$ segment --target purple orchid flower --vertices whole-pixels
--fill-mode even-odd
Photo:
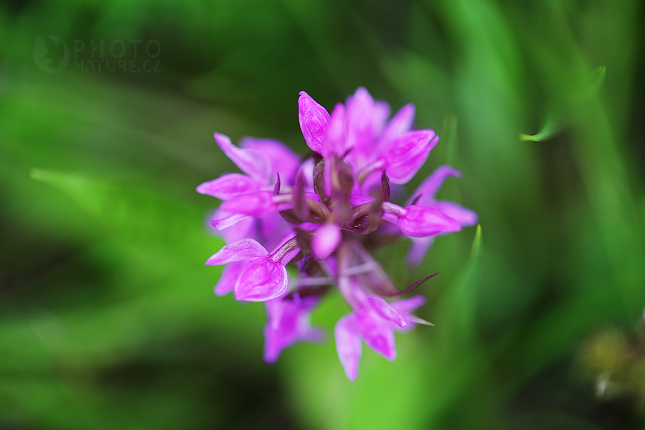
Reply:
[[[347,376],[351,380],[356,380],[362,351],[361,339],[374,351],[391,361],[396,358],[394,331],[403,330],[408,330],[416,323],[420,322],[429,324],[410,313],[425,303],[423,296],[416,296],[389,304],[380,297],[363,293],[361,287],[354,284],[351,288],[355,291],[361,291],[362,298],[356,306],[353,312],[341,318],[336,325],[335,330],[336,345],[339,358]]]
[[[429,278],[425,278],[402,290],[396,287],[379,264],[370,256],[370,251],[398,239],[410,238],[414,244],[408,262],[419,263],[434,237],[457,231],[478,221],[475,213],[452,202],[435,200],[434,196],[447,176],[460,176],[459,172],[444,165],[428,177],[403,207],[390,200],[405,193],[404,186],[419,171],[439,139],[431,129],[413,129],[414,105],[403,106],[389,121],[390,109],[385,102],[374,100],[365,88],[360,88],[342,104],[337,104],[331,113],[303,91],[298,99],[300,128],[311,155],[302,159],[281,143],[270,139],[244,138],[237,147],[225,135],[215,133],[216,143],[243,173],[228,173],[198,186],[197,192],[223,200],[211,223],[227,244],[207,260],[206,265],[226,265],[215,290],[218,296],[233,292],[237,300],[266,302],[269,320],[265,328],[265,361],[273,363],[284,349],[299,341],[316,341],[322,338],[321,330],[310,327],[309,317],[323,297],[337,289],[353,310],[338,321],[334,331],[339,358],[349,379],[357,377],[363,342],[390,361],[396,358],[394,332],[408,330],[418,323],[430,324],[411,314],[425,302],[422,296],[396,300]],[[293,259],[292,272],[286,269]]]
[[[246,238],[225,246],[206,261],[206,265],[219,265],[237,262],[246,262],[244,266],[238,267],[239,272],[233,289],[237,300],[254,301],[267,301],[283,295],[288,289],[286,265],[295,256],[293,252],[297,250],[297,244],[293,238],[286,241],[271,254],[261,245],[253,239]]]

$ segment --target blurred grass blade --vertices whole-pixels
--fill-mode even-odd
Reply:
[[[606,70],[606,66],[599,66],[583,78],[577,88],[574,88],[574,98],[576,98],[580,101],[583,101],[589,98],[598,92],[604,81]]]
[[[442,158],[446,161],[444,163],[452,166],[457,164],[457,132],[458,120],[456,114],[449,114],[444,117],[442,130],[442,134],[440,135],[444,155]]]
[[[477,302],[477,287],[481,264],[482,250],[482,234],[481,225],[478,224],[471,248],[470,255],[461,274],[448,290],[437,317],[437,325],[445,335],[451,338],[449,343],[460,349],[464,348],[469,349],[474,346],[475,329],[475,318]]]
[[[473,266],[478,264],[482,246],[482,233],[481,224],[478,224],[476,230],[476,234],[471,247],[470,265]]]
[[[125,237],[139,237],[143,235],[153,239],[177,240],[183,243],[189,236],[189,232],[203,239],[204,229],[199,221],[203,216],[198,209],[146,190],[110,184],[71,173],[50,171],[33,168],[30,172],[31,178],[48,184],[64,192],[80,207],[100,222],[104,227]]]
[[[86,211],[100,218],[104,211],[103,198],[108,194],[113,194],[113,190],[105,184],[87,179],[87,178],[69,173],[48,171],[35,168],[32,168],[29,174],[32,179],[46,183],[55,187],[65,192],[76,203]]]
[[[522,134],[519,135],[519,139],[522,141],[544,141],[550,139],[559,133],[562,127],[554,120],[553,116],[549,115],[546,120],[544,124],[538,133],[534,135]]]
[[[457,320],[459,329],[468,340],[474,340],[475,317],[477,301],[477,287],[481,264],[482,248],[483,242],[481,224],[478,224],[471,248],[470,255],[468,261],[461,277],[457,282],[455,290],[456,296],[456,304],[459,308],[457,315],[461,315],[461,319]]]

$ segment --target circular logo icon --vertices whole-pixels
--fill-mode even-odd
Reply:
[[[50,35],[48,36],[40,36],[36,37],[33,52],[33,57],[36,64],[41,70],[50,73],[57,73],[63,70],[63,69],[68,63],[70,54],[68,46],[60,37]]]

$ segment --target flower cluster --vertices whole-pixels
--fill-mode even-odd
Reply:
[[[431,129],[411,130],[415,107],[410,104],[403,107],[388,121],[390,110],[386,103],[374,100],[364,88],[360,88],[342,104],[337,104],[331,114],[304,92],[299,93],[299,119],[302,132],[311,154],[302,159],[277,140],[245,138],[235,147],[227,136],[215,133],[215,140],[224,152],[244,173],[230,173],[198,186],[196,191],[224,200],[211,222],[228,243],[206,261],[206,265],[226,265],[215,291],[218,296],[233,292],[237,300],[266,302],[267,312],[264,359],[274,363],[283,349],[299,341],[316,341],[323,337],[321,330],[311,327],[309,321],[310,314],[324,296],[336,286],[352,311],[340,319],[334,330],[338,355],[348,378],[353,381],[357,376],[363,341],[372,349],[390,360],[395,359],[394,331],[408,330],[417,323],[426,323],[411,313],[425,302],[422,296],[393,300],[411,291],[428,277],[403,290],[396,288],[369,251],[408,236],[414,241],[407,261],[414,265],[421,261],[435,236],[458,231],[477,222],[477,214],[452,202],[436,200],[434,195],[448,176],[460,177],[460,172],[444,165],[426,179],[404,206],[390,202],[391,196],[399,202],[405,184],[416,174],[439,139]],[[285,266],[294,260],[294,269],[289,273]]]

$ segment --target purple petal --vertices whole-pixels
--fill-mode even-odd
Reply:
[[[366,195],[371,193],[382,186],[382,179],[383,169],[382,167],[375,170],[366,177],[360,185],[361,194]]]
[[[381,101],[375,101],[374,103],[372,116],[374,133],[377,134],[381,133],[384,129],[388,118],[389,118],[391,110],[389,105],[385,102]]]
[[[442,165],[435,170],[419,187],[412,195],[409,204],[420,195],[417,204],[422,206],[427,205],[434,200],[436,194],[443,183],[449,176],[460,178],[461,176],[461,172],[447,165]]]
[[[259,232],[263,240],[262,242],[266,245],[268,250],[276,244],[286,235],[292,231],[292,226],[284,220],[284,219],[280,214],[276,213],[267,217],[257,220],[259,224]]]
[[[379,140],[378,146],[381,147],[387,146],[388,143],[403,134],[409,131],[412,125],[415,114],[415,108],[413,104],[408,104],[403,106],[390,121],[383,131]]]
[[[248,262],[244,261],[236,261],[230,263],[225,266],[222,272],[220,279],[214,289],[215,295],[222,296],[227,294],[233,290],[241,272]]]
[[[246,237],[255,238],[253,233],[254,223],[254,219],[248,215],[232,214],[218,209],[212,214],[212,218],[210,221],[211,226],[216,230],[213,232],[224,238],[226,243],[231,243]],[[233,228],[229,227],[236,226]]]
[[[345,125],[345,107],[341,104],[337,104],[332,113],[326,131],[326,135],[324,141],[324,151],[323,155],[326,156],[330,154],[334,154],[341,157],[345,151],[346,138]]]
[[[392,323],[392,328],[397,331],[406,331],[410,330],[423,321],[422,319],[412,314],[414,310],[423,305],[426,301],[425,297],[421,296],[414,296],[407,299],[397,301],[392,303],[392,307],[398,311],[403,317],[406,323],[405,327],[396,326]]]
[[[315,233],[312,242],[312,249],[316,257],[324,261],[331,253],[335,251],[341,240],[342,236],[340,229],[337,225],[333,223],[322,225]]]
[[[299,116],[300,126],[304,137],[307,144],[312,150],[322,154],[323,152],[323,144],[325,133],[330,116],[326,109],[319,104],[305,92],[301,90],[298,102],[299,106]]]
[[[348,98],[346,103],[347,107],[347,140],[346,149],[353,148],[348,157],[355,169],[361,169],[373,156],[373,142],[375,133],[374,126],[374,101],[369,93],[365,88],[359,87],[356,91],[354,95]]]
[[[468,209],[464,208],[458,204],[453,202],[447,201],[436,201],[431,205],[441,211],[444,214],[453,219],[463,226],[471,226],[477,224],[478,220],[478,217],[476,213]]]
[[[271,168],[269,160],[260,152],[252,149],[241,149],[232,144],[230,138],[222,134],[215,133],[214,136],[217,143],[226,155],[244,172],[254,178],[264,181],[269,179],[271,172]]]
[[[265,343],[264,354],[264,358],[267,363],[272,363],[276,361],[282,350],[298,341],[298,313],[293,304],[279,298],[267,301],[266,304],[269,317],[264,330]]]
[[[367,305],[375,312],[381,317],[386,320],[393,322],[402,327],[405,327],[407,324],[402,317],[398,311],[394,308],[386,301],[382,298],[374,295],[367,295]]]
[[[422,321],[417,317],[413,315],[412,316],[412,312],[423,305],[426,301],[425,297],[419,295],[406,299],[400,300],[392,303],[391,306],[395,309],[400,313],[407,324],[406,324],[405,328],[398,327],[393,325],[393,328],[398,331],[406,331],[411,329],[415,326],[417,322]]]
[[[273,363],[279,356],[282,350],[292,345],[298,341],[319,341],[323,339],[324,335],[322,331],[318,329],[311,328],[309,322],[309,317],[312,309],[320,300],[316,297],[312,297],[300,298],[294,294],[294,300],[273,299],[266,302],[266,305],[269,318],[264,330],[265,340],[264,358],[266,362]]]
[[[347,302],[355,309],[360,307],[360,303],[354,298],[353,284],[355,281],[348,276],[341,274],[338,278],[338,285],[339,291],[346,302]],[[334,266],[336,262],[335,259],[330,259],[329,262],[331,264],[333,272],[337,272]]]
[[[453,219],[448,217],[437,209],[417,206],[408,206],[405,215],[399,217],[397,224],[404,234],[410,237],[423,237],[446,233],[455,232],[461,230],[461,225]]]
[[[300,157],[289,148],[281,142],[273,139],[262,139],[247,137],[240,140],[240,146],[246,149],[257,151],[265,155],[271,163],[271,169],[273,173],[278,172],[285,183],[291,184],[294,176],[300,165]]]
[[[389,143],[381,155],[385,163],[386,173],[392,183],[399,184],[407,183],[416,173],[425,162],[431,150],[438,141],[433,130],[417,130],[403,134]]]
[[[242,174],[236,173],[224,175],[217,179],[200,184],[197,188],[198,193],[209,195],[223,200],[227,200],[241,194],[259,191],[263,184],[254,179]]]
[[[369,146],[372,142],[374,134],[374,121],[373,117],[374,101],[368,91],[364,87],[359,87],[353,96],[349,97],[347,101],[347,147],[359,149]]]
[[[272,192],[265,191],[265,192],[250,193],[241,195],[226,201],[220,206],[221,209],[227,212],[238,214],[248,215],[260,218],[274,214],[278,209],[273,200],[274,196]]]
[[[263,355],[264,361],[269,364],[275,363],[281,354],[282,350],[296,342],[294,341],[286,340],[282,333],[271,329],[268,323],[264,329],[264,335],[265,341]]]
[[[226,217],[227,218],[217,219],[211,220],[211,225],[217,229],[217,230],[221,230],[226,229],[238,223],[243,220],[251,218],[247,215],[239,214],[233,214]]]
[[[424,296],[419,295],[409,298],[396,301],[390,304],[397,312],[405,317],[410,315],[414,311],[425,304],[426,300]]]
[[[350,300],[346,298],[347,302],[355,309],[360,309],[366,307],[368,295],[365,291],[361,286],[361,284],[354,275],[350,280],[349,287],[344,290],[349,292],[348,296],[352,298]]]
[[[269,258],[262,258],[250,262],[241,273],[234,289],[236,299],[244,301],[267,301],[281,296],[288,291],[288,287],[287,272],[284,266],[275,262]]]
[[[360,333],[365,343],[373,350],[391,361],[396,358],[396,354],[394,336],[394,332],[388,323],[379,318],[375,318],[370,314],[359,314],[357,318]]]
[[[245,238],[230,244],[226,245],[208,259],[205,264],[208,265],[218,265],[227,264],[231,262],[243,260],[251,258],[258,258],[268,256],[267,250],[255,240],[249,238]]]
[[[340,361],[349,380],[354,381],[357,377],[362,350],[362,346],[360,337],[357,332],[355,318],[353,314],[349,314],[339,319],[335,327],[334,331],[337,351]]]
[[[407,261],[409,265],[414,268],[418,267],[424,259],[427,252],[430,247],[434,241],[434,237],[424,237],[422,238],[412,238],[412,245],[408,254]]]

